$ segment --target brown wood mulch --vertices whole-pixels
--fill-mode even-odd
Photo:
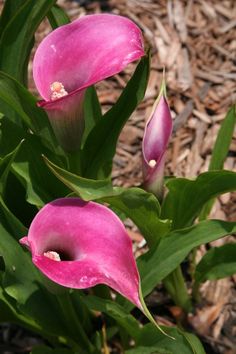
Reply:
[[[95,1],[83,0],[77,1],[59,0],[58,4],[65,8],[71,19],[90,13],[111,12],[129,17],[137,23],[143,31],[147,46],[151,46],[152,58],[150,79],[145,98],[128,122],[120,135],[112,176],[115,185],[130,186],[138,186],[142,182],[141,145],[145,122],[148,118],[154,101],[158,94],[158,87],[161,81],[163,68],[165,66],[169,101],[174,122],[174,131],[168,149],[166,165],[166,174],[193,178],[208,168],[214,142],[221,123],[228,109],[236,100],[236,2],[232,0],[219,1],[215,0],[167,0],[111,0]],[[216,281],[206,282],[201,289],[202,301],[194,314],[189,317],[189,325],[204,341],[207,353],[218,353],[231,354],[235,353],[236,315],[235,287],[236,277]],[[104,111],[110,108],[115,102],[135,68],[135,64],[130,64],[126,70],[112,78],[97,84],[98,94]],[[211,213],[211,217],[232,221],[236,221],[236,193],[227,193],[218,199]],[[224,168],[236,171],[236,130]],[[142,251],[143,238],[128,220],[126,225],[130,227],[130,234],[135,242],[135,250],[138,255]],[[163,323],[174,323],[180,312],[178,308],[169,305],[168,310],[173,316],[157,318]],[[37,43],[50,31],[49,26],[44,21],[37,34]],[[211,243],[214,247],[233,240],[233,236]],[[205,245],[196,252],[198,261],[206,251]],[[153,293],[155,301],[160,303],[163,296],[163,289],[162,295]],[[32,80],[30,80],[30,89],[35,92]]]

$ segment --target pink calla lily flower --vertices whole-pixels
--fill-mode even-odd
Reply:
[[[165,84],[163,80],[159,96],[158,97],[154,104],[152,112],[146,124],[142,143],[143,165],[143,171],[144,181],[143,185],[146,190],[153,193],[161,199],[163,190],[164,165],[165,161],[165,154],[170,137],[171,136],[173,123],[169,107],[167,102]]]
[[[133,303],[142,310],[142,307],[139,296],[140,278],[132,251],[132,242],[119,218],[108,208],[94,202],[85,202],[78,198],[62,198],[49,203],[40,210],[33,220],[29,229],[28,236],[21,239],[20,243],[28,247],[32,254],[32,260],[36,267],[51,280],[63,286],[71,288],[83,289],[92,287],[98,284],[105,284],[117,291]]]
[[[143,299],[140,282],[140,278],[135,260],[132,251],[132,242],[119,218],[108,208],[100,204],[91,201],[87,203],[79,198],[61,198],[45,205],[37,214],[31,224],[29,229],[28,236],[21,238],[20,243],[28,248],[32,254],[32,260],[36,267],[47,277],[54,282],[65,287],[77,289],[83,289],[92,287],[98,284],[104,284],[110,287],[125,297],[140,309],[145,315],[163,334],[167,335],[158,325],[150,313]]]
[[[36,51],[33,63],[33,75],[36,86],[44,101],[39,101],[39,106],[43,107],[47,113],[51,124],[61,146],[68,151],[74,151],[79,148],[84,128],[83,107],[84,96],[86,88],[106,78],[116,74],[124,69],[129,63],[139,59],[144,55],[143,40],[140,29],[129,19],[121,16],[109,14],[98,14],[85,16],[69,24],[63,26],[51,32],[41,43]]]

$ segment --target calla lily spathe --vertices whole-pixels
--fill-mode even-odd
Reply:
[[[143,175],[144,181],[143,185],[146,190],[154,193],[157,197],[161,198],[162,195],[163,185],[165,154],[172,131],[172,125],[173,127],[172,119],[166,96],[166,92],[164,80],[163,81],[159,96],[154,104],[152,112],[146,124],[144,134],[142,145],[143,163]]]
[[[98,14],[85,16],[69,24],[63,26],[53,31],[42,41],[37,50],[33,62],[33,75],[36,86],[44,101],[39,101],[39,106],[43,107],[46,111],[56,135],[63,148],[68,151],[73,151],[79,148],[84,128],[83,109],[83,101],[86,88],[106,78],[116,74],[124,69],[128,63],[135,61],[144,55],[143,40],[140,29],[129,19],[121,16],[109,14]]]
[[[29,248],[32,254],[32,260],[36,267],[51,280],[63,286],[71,288],[83,289],[92,287],[98,284],[105,284],[117,291],[133,303],[142,310],[142,306],[139,298],[140,278],[132,251],[132,243],[123,225],[119,219],[111,210],[104,206],[93,202],[85,202],[78,198],[62,198],[54,201],[44,206],[38,213],[33,220],[29,229],[28,236],[20,240],[21,243]]]

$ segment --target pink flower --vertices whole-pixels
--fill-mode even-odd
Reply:
[[[36,52],[33,63],[33,74],[35,83],[38,90],[43,99],[38,105],[45,109],[58,140],[64,149],[68,151],[72,151],[77,150],[80,146],[81,138],[84,130],[83,107],[84,96],[86,88],[108,77],[116,74],[124,69],[127,64],[138,59],[144,55],[143,42],[141,31],[132,21],[127,18],[115,15],[107,14],[99,14],[93,15],[85,16],[69,24],[63,26],[51,32],[42,42],[39,46]]]
[[[143,160],[143,164],[144,188],[148,191],[152,192],[158,197],[162,197],[163,181],[164,173],[165,153],[172,131],[172,120],[170,110],[166,98],[166,92],[165,85],[164,81],[163,81],[159,95],[157,99],[154,104],[152,112],[146,124],[144,134],[142,145]]]
[[[123,225],[119,219],[111,210],[104,206],[93,202],[85,202],[78,198],[65,198],[58,199],[44,206],[38,213],[33,220],[29,229],[28,236],[21,239],[20,242],[29,248],[32,254],[32,260],[36,267],[51,280],[63,286],[71,288],[83,289],[92,287],[98,284],[105,284],[117,291],[133,303],[142,310],[139,292],[140,280],[138,271],[132,251],[132,243]]]

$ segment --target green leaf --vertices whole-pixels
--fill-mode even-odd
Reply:
[[[49,146],[53,151],[57,145],[57,143],[46,114],[41,108],[37,107],[36,103],[36,99],[20,84],[10,76],[0,71],[0,100],[2,113],[9,117],[8,118],[12,120],[12,115],[16,113],[19,121],[19,117],[26,125],[26,126],[38,135],[45,141],[45,145]]]
[[[200,341],[194,334],[186,332],[181,331],[181,332],[186,339],[190,345],[194,354],[206,354],[204,349]]]
[[[145,296],[149,294],[157,284],[175,269],[185,259],[192,249],[202,244],[207,243],[225,236],[236,232],[236,222],[228,222],[217,220],[207,220],[190,227],[170,232],[169,234],[162,238],[157,247],[138,258],[137,262],[141,278],[143,295]]]
[[[124,125],[130,116],[144,96],[149,76],[149,56],[144,56],[138,65],[132,77],[116,103],[102,118],[91,131],[85,143],[83,151],[83,169],[85,177],[94,178],[105,178],[110,176],[112,164],[112,159],[115,153],[117,141],[120,133]]]
[[[16,301],[9,296],[7,294],[1,286],[0,287],[0,306],[1,310],[0,317],[0,322],[8,322],[15,323],[31,330],[36,331],[38,330],[38,326],[34,320],[27,317],[20,313],[17,308]]]
[[[140,331],[139,322],[131,315],[126,312],[123,308],[123,307],[113,301],[101,298],[94,296],[87,296],[82,298],[82,300],[90,310],[100,311],[106,314],[110,317],[114,319],[118,324],[126,330],[129,335],[135,339],[137,339],[140,333]]]
[[[210,163],[209,170],[218,170],[223,168],[224,162],[228,154],[233,135],[236,122],[236,117],[235,106],[233,106],[228,112],[222,124],[220,129],[214,146]],[[207,218],[211,210],[214,203],[214,199],[208,202],[203,208],[201,212],[200,219],[203,220]]]
[[[55,29],[63,25],[70,23],[70,19],[69,18],[62,8],[55,4],[48,13],[48,15],[47,16],[49,21],[52,28],[53,29]]]
[[[224,120],[223,121],[221,126],[214,146],[210,163],[209,168],[209,170],[218,170],[223,168],[223,165],[228,153],[232,139],[236,122],[236,117],[235,106],[233,106],[228,112]]]
[[[42,153],[46,154],[52,158],[57,156],[51,154],[50,152],[41,145],[39,140],[36,136],[29,134],[23,143],[21,149],[12,165],[12,169],[14,173],[26,189],[26,199],[29,203],[40,207],[56,198],[65,197],[69,191],[64,184],[61,183],[49,170],[45,164],[42,157]]]
[[[211,199],[224,193],[236,190],[236,173],[234,172],[222,170],[224,171],[213,171],[200,174],[195,180],[190,180],[182,178],[171,179],[167,181],[167,186],[169,190],[163,204],[161,217],[164,219],[169,219],[173,220],[172,228],[175,229],[181,228],[190,225],[199,214],[204,204]]]
[[[0,157],[3,159],[5,155],[9,154],[15,149],[17,145],[19,145],[26,135],[24,130],[19,126],[15,123],[11,121],[5,116],[1,119],[0,124]]]
[[[55,300],[55,296],[51,295],[44,287],[44,279],[32,262],[29,254],[25,252],[18,242],[16,240],[25,235],[25,229],[15,218],[7,208],[3,201],[0,198],[0,255],[2,255],[4,259],[6,269],[3,280],[3,286],[7,294],[16,300],[19,311],[30,318],[34,320],[37,331],[43,333],[47,331],[54,334],[61,334],[66,333],[66,329],[63,326],[63,318],[60,318],[60,308]]]
[[[124,189],[122,188],[114,188],[115,191],[119,192],[117,195],[105,197],[102,198],[102,201],[107,203],[121,211],[135,223],[146,240],[150,249],[152,247],[160,240],[161,237],[169,232],[171,225],[170,220],[161,220],[159,216],[160,216],[160,206],[158,201],[153,194],[147,192],[141,189],[137,188]]]
[[[27,71],[29,56],[34,43],[34,34],[37,28],[50,9],[55,4],[56,0],[27,0],[19,8],[11,18],[5,27],[0,40],[0,69],[9,74],[22,83],[27,84]]]
[[[181,354],[206,354],[198,338],[191,334],[183,331],[175,327],[162,327],[169,335],[175,338],[175,340],[172,340],[167,337],[162,335],[159,331],[157,331],[153,325],[147,324],[142,328],[140,337],[137,342],[137,348],[125,351],[125,354],[139,354],[143,353],[148,354]],[[144,350],[141,353],[141,347]]]
[[[72,351],[68,349],[63,348],[59,348],[53,349],[47,346],[43,345],[42,346],[38,346],[34,348],[33,349],[30,353],[31,354],[78,354],[80,353],[75,353],[74,350]]]
[[[10,121],[6,116],[1,120],[0,133],[0,156],[4,157],[4,156],[12,151],[15,147],[24,137],[24,141],[12,165],[11,170],[20,182],[25,187],[27,194],[27,201],[32,204],[37,206],[41,206],[45,203],[59,197],[63,197],[68,194],[69,190],[56,178],[49,171],[42,158],[42,153],[46,154],[52,158],[56,158],[57,163],[62,164],[61,160],[59,160],[59,157],[52,153],[42,145],[40,139],[33,134],[24,132],[18,125]],[[17,195],[15,195],[15,204],[19,204],[17,199]]]
[[[225,277],[230,276],[236,273],[236,246],[235,242],[230,244],[226,244],[220,247],[211,248],[203,257],[196,267],[195,274],[195,281],[199,283],[203,282],[207,280],[213,280],[220,279]]]
[[[101,202],[109,203],[113,207],[124,213],[128,217],[136,224],[146,239],[150,247],[154,245],[160,238],[162,236],[168,232],[170,228],[170,222],[167,220],[160,220],[159,216],[160,214],[160,206],[158,200],[150,193],[148,193],[141,189],[137,188],[124,189],[122,188],[113,188],[110,180],[96,180],[88,179],[78,176],[60,168],[44,157],[45,162],[54,174],[69,188],[83,199],[87,201],[92,200],[97,200]]]
[[[15,1],[9,0],[5,0],[5,2],[0,18],[0,39],[2,34],[2,33],[5,28],[11,19],[22,5],[24,4],[25,0],[13,0]]]
[[[85,126],[85,130],[83,134],[82,144],[83,146],[89,134],[95,126],[97,123],[102,117],[101,107],[98,98],[95,87],[91,86],[86,89],[86,90],[84,102],[84,112]]]
[[[105,196],[114,194],[114,193],[110,179],[102,180],[94,180],[81,177],[67,171],[59,167],[53,163],[47,158],[43,156],[44,160],[48,166],[55,176],[74,192],[86,201],[99,199]]]
[[[4,190],[6,185],[6,181],[11,167],[12,162],[13,162],[18,151],[21,145],[21,142],[11,153],[7,154],[4,158],[0,160],[0,195],[4,195]]]

